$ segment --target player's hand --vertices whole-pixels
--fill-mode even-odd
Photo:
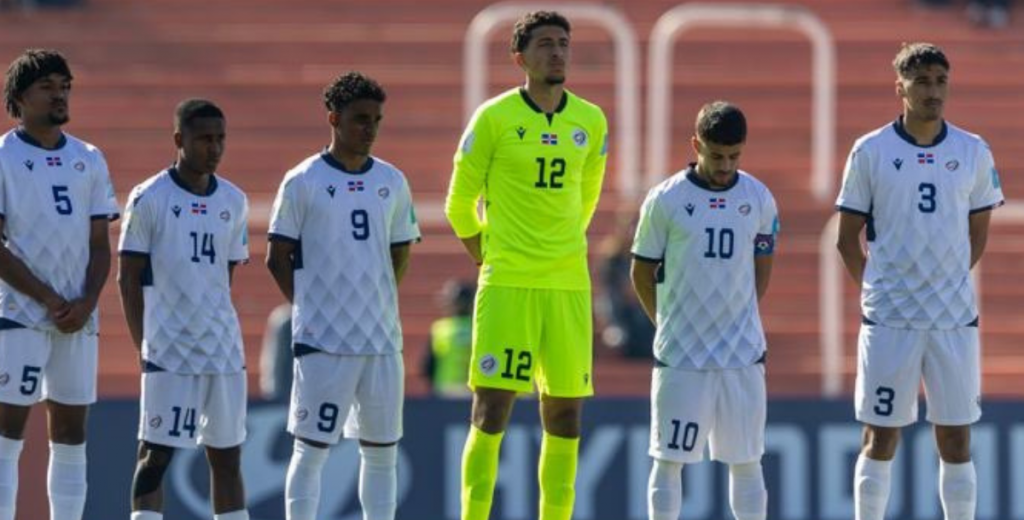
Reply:
[[[83,299],[76,299],[67,303],[68,309],[61,314],[54,316],[54,322],[60,332],[67,334],[73,333],[82,329],[88,321],[95,306],[90,304]]]
[[[42,301],[42,302],[47,311],[48,315],[54,323],[66,316],[70,309],[70,304],[63,298],[55,293],[53,293]]]

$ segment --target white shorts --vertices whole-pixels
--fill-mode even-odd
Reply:
[[[246,437],[247,395],[246,373],[188,375],[162,371],[143,373],[140,409],[139,439],[150,443],[177,448],[193,448],[198,445],[221,449],[242,445]]]
[[[967,425],[978,421],[981,415],[980,354],[979,332],[977,327],[966,327],[949,330],[924,330],[896,329],[875,325],[861,324],[858,343],[858,368],[855,393],[856,417],[860,422],[880,427],[901,427],[917,422],[919,388],[923,378],[928,405],[927,420],[934,424],[952,426]]]
[[[22,406],[29,406],[45,399],[67,405],[88,405],[96,402],[98,334],[81,331],[72,334],[23,328],[0,329],[0,402]]]
[[[401,353],[373,356],[335,355],[322,352],[314,352],[297,357],[294,362],[294,375],[288,426],[288,431],[299,438],[330,444],[337,444],[343,431],[345,437],[383,444],[394,443],[401,439],[404,396],[404,367]]]
[[[764,435],[766,424],[766,390],[764,364],[757,364],[740,369],[693,371],[661,367],[655,367],[652,377],[652,410],[649,455],[657,459],[685,463],[698,462],[704,460],[704,450],[710,437],[710,459],[730,464],[748,463],[759,460],[764,452]]]

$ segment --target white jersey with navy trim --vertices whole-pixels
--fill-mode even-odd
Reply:
[[[723,369],[750,366],[762,358],[766,344],[758,309],[754,264],[755,255],[773,254],[779,226],[778,213],[773,196],[765,185],[745,172],[739,171],[733,184],[725,190],[712,190],[695,172],[692,166],[652,188],[643,204],[632,251],[637,261],[662,262],[663,279],[657,285],[657,328],[653,352],[661,365],[683,369]]]
[[[969,214],[992,209],[1004,203],[999,178],[989,146],[979,137],[946,123],[933,145],[924,147],[916,144],[898,121],[858,138],[846,163],[842,187],[836,203],[838,210],[867,217],[868,258],[864,274],[861,300],[863,316],[870,322],[893,328],[916,329],[953,329],[974,323],[978,313],[973,286],[969,273],[971,252]]]
[[[105,159],[99,149],[64,132],[55,149],[46,149],[21,129],[14,129],[0,137],[0,215],[3,219],[3,239],[7,248],[26,265],[33,274],[67,300],[80,298],[83,294],[90,255],[89,247],[91,222],[95,219],[114,220],[118,218],[119,209]],[[0,280],[0,317],[6,326],[21,326],[42,330],[56,330],[43,305]],[[94,334],[98,329],[98,315],[95,311],[83,330]]]
[[[248,261],[247,217],[248,209],[246,196],[238,187],[218,176],[212,176],[207,194],[198,195],[188,189],[172,167],[152,177],[134,188],[130,196],[120,238],[119,251],[121,255],[142,255],[148,259],[149,267],[143,281],[144,309],[144,337],[142,354],[149,367],[187,375],[234,373],[244,369],[244,352],[238,317],[231,299],[229,265]]]
[[[349,172],[327,152],[309,157],[286,174],[275,200],[270,227],[270,239],[297,243],[294,278],[293,343],[334,354],[374,355],[401,352],[402,338],[398,312],[397,288],[390,252],[392,246],[418,241],[420,236],[408,184],[402,172],[390,164],[372,157],[360,171]]]

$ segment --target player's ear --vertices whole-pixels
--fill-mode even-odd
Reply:
[[[895,90],[897,97],[902,99],[906,96],[906,92],[903,83],[902,78],[898,76],[895,82]]]
[[[701,144],[697,136],[691,136],[691,146],[693,150],[696,155],[700,155],[701,151]]]
[[[511,54],[512,60],[518,67],[525,70],[525,62],[522,53],[517,51]]]
[[[340,117],[338,113],[334,111],[328,111],[328,122],[332,128],[337,128],[339,124]]]
[[[176,149],[182,149],[183,138],[182,133],[179,129],[174,132],[173,137]]]

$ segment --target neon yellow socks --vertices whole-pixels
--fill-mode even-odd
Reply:
[[[462,468],[462,489],[461,493],[462,511],[461,520],[488,520],[492,503],[493,495],[498,473],[498,467],[501,443],[504,433],[492,434],[485,433],[472,425],[463,451]]]
[[[538,470],[541,494],[540,507],[540,520],[570,520],[573,510],[575,494],[575,482],[578,459],[579,438],[567,438],[555,436],[545,432],[543,436]]]

